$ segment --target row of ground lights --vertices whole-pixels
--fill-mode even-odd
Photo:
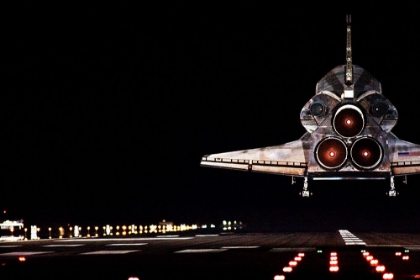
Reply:
[[[303,252],[299,252],[297,256],[295,256],[293,260],[289,261],[288,265],[284,267],[283,268],[283,272],[286,273],[291,273],[293,270],[295,268],[305,255]],[[274,276],[274,280],[282,280],[286,279],[285,275],[278,274]]]
[[[364,250],[362,251],[364,258],[368,261],[371,266],[375,268],[375,271],[379,273],[383,273],[383,279],[394,279],[394,276],[392,272],[386,272],[386,267],[380,263],[378,259],[374,258],[370,253]]]

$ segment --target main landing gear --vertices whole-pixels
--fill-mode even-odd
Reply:
[[[304,177],[304,183],[302,191],[298,194],[303,197],[308,197],[313,195],[313,193],[311,192],[309,192],[308,187],[308,178],[306,177]],[[292,176],[293,180],[292,178],[292,184],[296,183],[295,182],[293,177]]]
[[[396,191],[395,187],[394,176],[391,176],[390,179],[390,190],[389,190],[387,195],[390,197],[395,197],[398,193]]]
[[[395,187],[394,176],[391,176],[390,179],[390,189],[386,195],[388,195],[390,197],[394,197],[400,194],[397,192]],[[407,181],[407,175],[405,175],[403,181],[401,181],[405,184],[409,183]]]

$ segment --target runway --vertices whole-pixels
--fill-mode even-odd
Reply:
[[[296,279],[369,279],[420,279],[420,233],[409,233],[350,232],[344,228],[333,232],[279,232],[271,233],[229,232],[211,233],[190,231],[182,234],[158,234],[139,237],[99,238],[72,238],[0,242],[1,279],[28,279],[34,277],[41,279],[161,279],[257,279],[261,280]]]

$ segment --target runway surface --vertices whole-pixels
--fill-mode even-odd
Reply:
[[[333,232],[285,232],[268,233],[234,232],[208,233],[191,231],[181,235],[165,234],[140,237],[102,238],[84,238],[50,239],[0,242],[0,279],[160,279],[257,279],[261,280],[296,279],[360,279],[420,279],[420,233],[410,233],[350,232],[344,228]]]

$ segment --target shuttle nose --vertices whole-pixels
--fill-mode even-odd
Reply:
[[[344,137],[353,137],[359,134],[363,130],[364,126],[364,118],[362,113],[360,109],[353,105],[344,105],[338,109],[334,117],[333,122],[333,127],[336,132],[340,135]]]
[[[321,141],[318,145],[316,149],[316,158],[320,165],[327,169],[336,169],[342,166],[345,162],[347,158],[347,148],[345,144],[342,140],[336,138],[330,137],[331,138],[326,138]]]
[[[350,151],[351,158],[354,164],[358,167],[362,169],[368,169],[375,168],[379,164],[382,159],[383,155],[381,146],[377,141],[373,139],[368,137],[364,137],[356,140],[353,144]]]

